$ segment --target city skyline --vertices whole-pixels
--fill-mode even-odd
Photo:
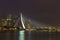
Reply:
[[[49,24],[55,26],[60,26],[60,5],[58,4],[60,4],[59,0],[55,1],[57,0],[0,0],[0,19],[6,17],[6,15],[10,14],[15,15],[19,15],[19,12],[23,12],[23,14],[32,18],[33,18],[38,21]]]

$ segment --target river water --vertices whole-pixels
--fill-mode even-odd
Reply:
[[[26,31],[23,30],[19,31],[0,31],[0,40],[60,40],[60,32],[45,32],[33,31]]]

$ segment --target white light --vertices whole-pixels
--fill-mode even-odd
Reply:
[[[25,27],[22,16],[22,12],[21,15],[21,22],[24,29],[25,29]]]
[[[19,32],[19,40],[24,40],[25,39],[24,36],[24,30],[20,31]]]
[[[8,19],[6,20],[10,20],[12,19]]]

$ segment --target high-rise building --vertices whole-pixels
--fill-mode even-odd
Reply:
[[[9,14],[6,19],[2,19],[1,22],[1,26],[12,27],[13,27],[17,20],[17,17],[15,16],[11,16],[13,15]]]

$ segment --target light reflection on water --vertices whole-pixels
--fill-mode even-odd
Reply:
[[[25,32],[24,30],[20,31],[19,32],[19,40],[25,40],[25,38],[26,36],[27,37],[26,35],[25,37]],[[31,40],[31,32],[30,31],[28,32],[28,38],[26,39]]]
[[[25,35],[24,31],[25,32],[24,30],[20,31],[19,32],[19,40],[24,40],[25,39],[24,35]]]
[[[20,31],[0,31],[0,40],[60,40],[60,32],[54,32],[48,33],[50,32],[42,32],[36,31],[30,32],[32,31],[26,31],[22,30]]]

